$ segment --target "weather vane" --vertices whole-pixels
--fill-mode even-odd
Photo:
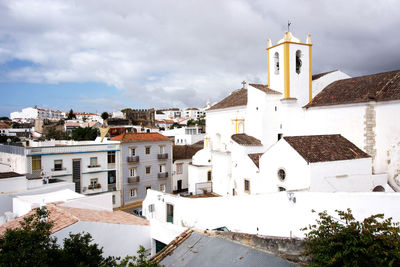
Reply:
[[[290,32],[290,27],[291,23],[288,19],[288,32]]]

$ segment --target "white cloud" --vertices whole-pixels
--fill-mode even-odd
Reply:
[[[400,55],[398,51],[400,39],[396,31],[400,21],[398,14],[400,5],[397,1],[343,1],[254,1],[236,0],[232,1],[214,0],[197,1],[193,0],[171,1],[154,0],[144,1],[110,1],[106,0],[86,1],[37,0],[27,1],[0,0],[0,64],[15,59],[31,61],[37,65],[7,72],[0,77],[11,80],[45,83],[72,82],[101,82],[119,88],[127,98],[140,101],[148,106],[200,106],[208,99],[214,101],[222,97],[228,92],[239,87],[242,80],[266,82],[266,39],[271,38],[275,43],[284,35],[287,19],[291,20],[293,34],[303,40],[307,33],[311,33],[314,46],[314,71],[324,71],[338,68],[352,75],[400,68]]]

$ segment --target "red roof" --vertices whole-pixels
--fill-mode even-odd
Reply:
[[[114,141],[129,142],[142,142],[161,141],[170,141],[168,137],[165,136],[158,133],[125,133],[114,137],[114,138],[110,139]]]
[[[84,209],[67,207],[57,206],[53,204],[46,205],[49,212],[49,220],[53,222],[53,226],[51,230],[51,234],[57,232],[79,221],[100,222],[115,224],[134,225],[149,225],[149,221],[122,211],[112,211],[114,212]],[[22,222],[24,218],[33,214],[36,212],[36,208],[27,214],[16,219],[8,222],[0,226],[0,237],[4,234],[7,229],[14,229],[20,227],[20,222]]]

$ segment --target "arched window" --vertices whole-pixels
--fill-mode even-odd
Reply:
[[[278,173],[278,176],[279,180],[284,181],[286,177],[286,173],[284,169],[279,169],[277,175]]]
[[[281,192],[286,191],[286,188],[282,187],[278,187],[278,191]]]
[[[373,192],[385,192],[385,190],[382,186],[378,185],[380,186],[376,186],[373,190]]]
[[[212,180],[212,173],[210,169],[207,173],[207,182],[211,182]]]
[[[300,50],[297,50],[296,53],[296,73],[299,74],[300,74],[301,70],[302,62],[301,60],[302,54]]]
[[[277,74],[278,76],[279,72],[279,54],[277,51],[274,55],[274,64],[275,74]]]

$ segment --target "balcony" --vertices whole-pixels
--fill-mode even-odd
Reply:
[[[161,172],[159,173],[158,174],[158,178],[160,179],[164,179],[168,178],[168,172]]]
[[[134,163],[139,162],[139,156],[129,156],[128,155],[127,160],[129,163]]]
[[[59,171],[65,171],[66,169],[67,168],[58,167],[56,168],[52,168],[51,170],[52,172]]]
[[[96,168],[101,166],[99,165],[89,165],[86,167],[91,168]]]
[[[108,184],[108,191],[116,191],[116,184]]]
[[[89,191],[90,190],[101,189],[101,184],[96,184],[94,185],[92,184],[88,186]]]
[[[137,176],[133,177],[128,177],[128,183],[132,184],[133,183],[139,183],[140,181],[140,176]]]
[[[168,159],[168,153],[161,153],[163,154],[158,154],[158,159]]]

